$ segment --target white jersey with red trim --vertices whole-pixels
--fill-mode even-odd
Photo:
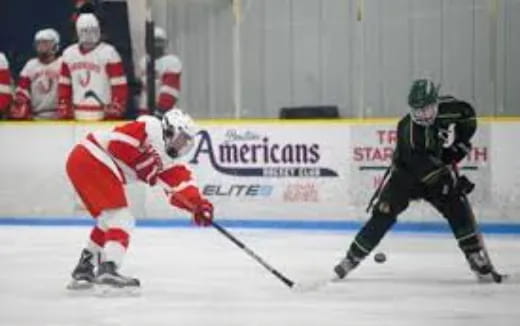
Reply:
[[[0,114],[5,111],[6,111],[11,101],[12,96],[11,83],[11,77],[9,69],[9,65],[7,59],[4,54],[5,53],[0,52]]]
[[[160,58],[156,59],[155,63],[156,75],[155,73],[156,103],[156,108],[165,111],[172,109],[176,104],[178,100],[180,92],[180,81],[182,70],[182,64],[180,60],[177,56],[171,54],[169,55],[165,55]],[[147,91],[146,87],[147,83],[146,72],[146,59],[142,58],[139,65],[139,73],[143,88],[140,99],[139,108],[141,114],[151,113],[147,109]]]
[[[33,117],[38,118],[56,118],[58,81],[62,63],[61,57],[49,63],[43,63],[37,58],[33,58],[27,62],[21,72],[16,91],[16,103],[27,103]]]
[[[104,110],[108,104],[117,104],[122,110],[126,106],[127,96],[127,83],[121,58],[115,48],[107,43],[101,42],[93,49],[85,52],[80,48],[79,44],[75,44],[68,47],[63,53],[62,58],[63,62],[60,77],[59,97],[60,103],[71,103],[74,110],[74,118],[81,120],[101,120],[106,117]]]
[[[152,116],[145,115],[134,121],[116,127],[111,131],[98,131],[90,133],[81,143],[95,158],[110,169],[122,183],[132,183],[136,181],[142,181],[152,185],[158,184],[162,187],[168,196],[174,193],[181,193],[183,198],[193,201],[201,198],[199,191],[194,182],[191,172],[186,165],[176,163],[166,154],[164,142],[162,136],[162,129],[160,120]],[[158,177],[154,180],[142,176],[149,176],[153,174]],[[182,204],[172,203],[178,207],[185,208]],[[148,171],[143,174],[139,171]]]

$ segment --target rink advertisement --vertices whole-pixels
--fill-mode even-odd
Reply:
[[[215,204],[217,216],[223,219],[318,220],[363,220],[368,217],[364,210],[391,159],[396,140],[394,128],[395,121],[381,121],[357,123],[346,119],[332,122],[238,122],[202,123],[194,148],[184,160],[193,170],[201,192]],[[67,178],[64,166],[70,149],[90,131],[111,128],[113,124],[14,124],[4,123],[0,129],[0,145],[3,151],[0,191],[1,216],[48,217],[86,216],[86,212],[77,198]],[[470,197],[477,215],[490,219],[515,219],[518,208],[520,162],[511,157],[518,150],[512,140],[520,137],[520,121],[498,123],[483,121],[475,136],[471,153],[461,164],[462,171],[477,185]],[[162,190],[138,184],[127,185],[129,203],[137,218],[152,218],[187,217],[186,213],[170,208]],[[400,220],[425,220],[441,221],[436,213],[426,205],[413,203]]]
[[[287,219],[316,218],[325,213],[332,218],[341,218],[347,201],[344,190],[347,180],[349,131],[342,125],[324,125],[241,124],[234,126],[218,125],[205,127],[199,131],[194,149],[186,159],[195,172],[203,194],[215,202],[221,216],[230,217]],[[157,210],[153,214],[163,214],[165,207],[155,204],[146,206]]]
[[[366,207],[371,196],[380,185],[387,168],[391,164],[393,152],[397,142],[397,132],[394,124],[386,123],[361,125],[351,128],[351,144],[350,148],[351,158],[350,172],[352,177],[350,183],[357,186],[357,190],[351,192],[349,196],[355,207]],[[477,203],[491,199],[491,162],[490,137],[491,125],[483,123],[472,140],[473,145],[469,154],[459,165],[460,171],[477,185],[470,198]],[[435,215],[428,206],[412,204],[406,214],[408,218],[421,220],[423,216]],[[480,210],[478,203],[475,207]]]

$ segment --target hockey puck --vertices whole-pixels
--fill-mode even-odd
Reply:
[[[380,252],[374,255],[374,261],[378,263],[384,263],[386,260],[386,255],[384,253]]]

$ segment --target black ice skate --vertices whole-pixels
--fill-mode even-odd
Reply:
[[[488,257],[482,250],[466,254],[466,258],[469,264],[471,269],[475,274],[479,282],[486,283],[490,283],[494,282],[497,283],[501,283],[505,275],[500,274],[495,270]]]
[[[88,289],[93,286],[95,277],[94,272],[94,265],[92,262],[94,258],[94,254],[90,251],[86,249],[83,249],[79,260],[71,275],[72,276],[72,280],[67,287],[68,289],[75,290]]]
[[[140,282],[138,279],[124,276],[117,272],[117,268],[114,262],[108,261],[100,264],[97,275],[95,280],[96,284],[103,286],[107,286],[113,288],[140,288]]]
[[[347,254],[347,256],[340,261],[334,268],[335,273],[339,279],[342,279],[355,268],[356,268],[360,261],[360,259],[356,259],[356,258],[349,254]]]

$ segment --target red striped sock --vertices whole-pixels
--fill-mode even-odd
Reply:
[[[104,249],[105,256],[105,260],[114,262],[118,267],[121,266],[123,259],[129,244],[129,234],[122,229],[116,228],[111,228],[107,230],[105,238],[106,241]]]

